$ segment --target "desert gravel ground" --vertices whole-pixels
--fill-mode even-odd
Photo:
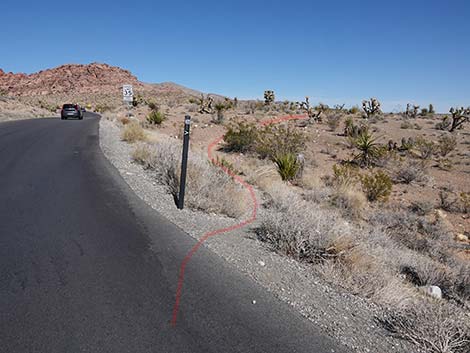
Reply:
[[[327,282],[309,266],[271,251],[262,243],[255,238],[252,225],[243,229],[210,238],[203,244],[242,272],[249,276],[280,299],[290,304],[328,335],[357,352],[418,352],[417,348],[404,341],[393,337],[375,321],[381,309],[368,301],[353,295]],[[102,151],[137,195],[159,213],[196,239],[201,238],[206,232],[238,223],[235,219],[188,210],[177,210],[172,197],[166,192],[165,187],[156,183],[151,173],[131,161],[131,153],[134,147],[120,140],[120,129],[117,122],[102,118],[100,122],[100,143]],[[260,212],[264,212],[261,206]]]

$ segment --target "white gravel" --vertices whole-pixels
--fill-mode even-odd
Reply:
[[[251,227],[242,229],[210,238],[204,245],[257,282],[280,299],[288,303],[311,321],[325,333],[357,352],[418,352],[417,348],[404,341],[392,337],[376,322],[375,318],[380,309],[368,301],[353,295],[328,283],[313,271],[312,267],[268,250],[264,245],[255,238]],[[108,160],[117,168],[124,179],[139,197],[159,213],[196,239],[202,237],[206,232],[237,223],[235,219],[188,210],[177,210],[172,197],[168,194],[163,186],[156,184],[150,172],[144,170],[141,166],[131,162],[132,146],[120,140],[120,128],[113,122],[103,118],[100,122],[100,142],[101,148]]]

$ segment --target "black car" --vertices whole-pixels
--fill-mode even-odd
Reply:
[[[81,108],[78,105],[74,104],[64,104],[61,111],[61,119],[63,120],[69,118],[76,118],[80,120],[84,119],[83,118],[83,112]]]

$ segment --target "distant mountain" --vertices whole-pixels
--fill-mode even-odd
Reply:
[[[42,96],[58,94],[107,93],[118,93],[123,84],[131,84],[138,88],[144,86],[130,71],[106,64],[98,63],[92,63],[87,65],[75,64],[69,64],[31,74],[17,73],[6,73],[0,69],[0,91],[4,94],[12,96]]]

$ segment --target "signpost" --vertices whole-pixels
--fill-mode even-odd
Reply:
[[[178,201],[178,206],[177,204],[178,209],[184,209],[184,203],[185,189],[187,169],[187,165],[189,146],[189,141],[190,129],[191,117],[188,115],[185,116],[184,127],[183,143],[182,160],[181,170],[180,183],[180,187]]]
[[[124,84],[122,88],[123,96],[123,100],[126,105],[127,105],[128,109],[128,114],[126,115],[130,116],[130,109],[132,105],[133,99],[133,86],[128,84]]]

